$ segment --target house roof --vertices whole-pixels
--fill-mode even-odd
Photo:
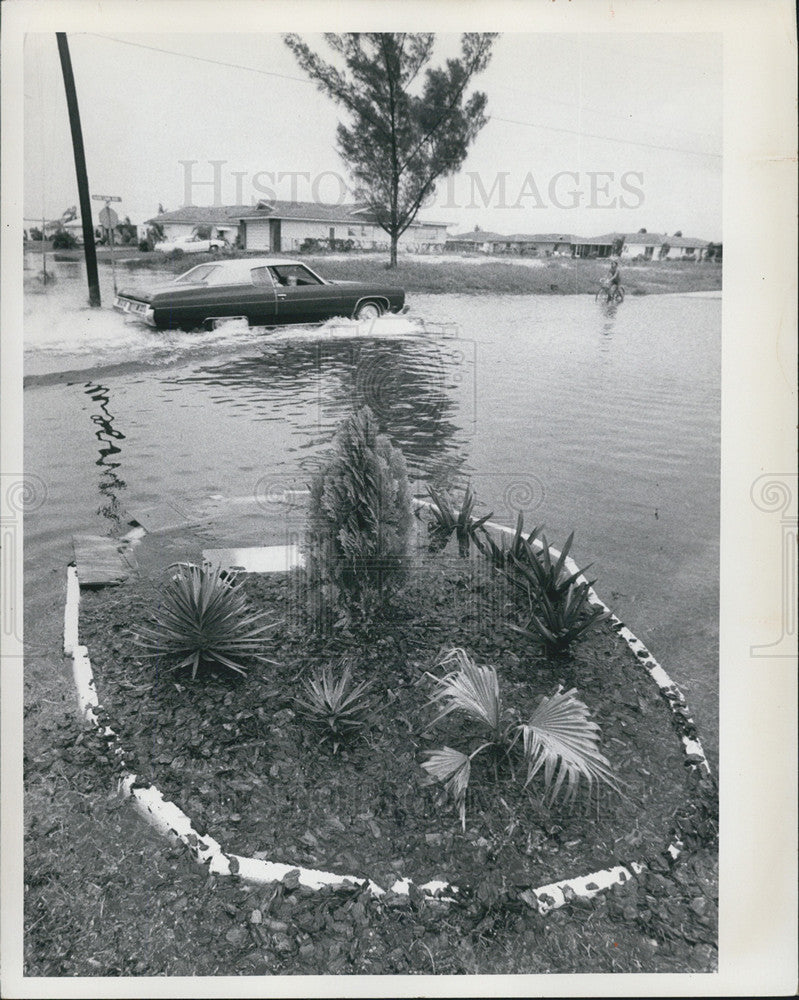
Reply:
[[[366,205],[354,203],[332,205],[313,202],[298,202],[275,200],[262,200],[256,204],[219,206],[186,206],[180,209],[160,214],[146,221],[150,223],[183,223],[197,225],[228,224],[237,223],[242,220],[253,221],[267,219],[293,220],[356,224],[376,224],[375,216]],[[446,224],[415,219],[411,226],[429,226],[446,228]]]
[[[235,205],[233,206],[186,206],[177,210],[161,213],[147,220],[148,223],[188,223],[196,225],[237,222],[242,211],[252,210],[252,205]]]
[[[567,243],[571,244],[576,239],[572,235],[566,234],[520,234],[516,233],[507,237],[507,241],[516,242],[539,243]]]
[[[510,240],[510,237],[504,235],[477,229],[462,234],[458,234],[447,237],[447,242],[466,242],[470,243],[499,242],[506,242]]]
[[[630,234],[625,234],[624,239],[625,243],[629,244],[649,246],[661,246],[664,241],[664,235],[656,233],[634,233]]]
[[[310,202],[295,202],[274,200],[260,202],[255,206],[250,205],[240,212],[238,218],[247,220],[270,219],[334,222],[361,224],[374,222],[374,217],[366,206],[358,204],[344,204],[332,205]]]
[[[615,233],[611,233],[593,237],[574,237],[575,244],[588,245],[593,245],[612,246],[612,244],[622,237],[623,234]]]
[[[685,247],[704,248],[708,246],[708,241],[692,237],[680,237],[674,236],[672,237],[664,237],[664,242],[666,242],[672,247]]]

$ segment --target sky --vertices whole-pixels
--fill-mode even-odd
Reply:
[[[472,85],[488,94],[487,121],[458,173],[441,183],[419,218],[448,223],[451,234],[480,228],[503,233],[567,233],[589,236],[618,231],[676,232],[718,241],[722,236],[722,46],[718,34],[502,34],[496,41],[491,63]],[[287,200],[339,202],[347,200],[348,173],[334,146],[341,109],[309,82],[278,34],[218,34],[69,35],[92,194],[120,196],[119,214],[138,222],[185,204],[250,204],[271,196]],[[28,34],[25,45],[25,218],[55,218],[78,201],[64,90],[54,35]],[[458,35],[438,35],[432,65],[459,53]],[[330,55],[322,36],[306,35],[306,39],[319,53]],[[103,202],[94,202],[95,220]]]

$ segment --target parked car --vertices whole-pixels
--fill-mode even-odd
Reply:
[[[179,249],[186,253],[215,252],[229,245],[226,240],[219,238],[201,238],[196,235],[183,237],[170,241],[162,241],[154,245],[154,250],[166,253]]]
[[[323,322],[334,317],[375,318],[386,312],[399,312],[404,308],[405,290],[379,282],[327,281],[301,261],[270,257],[214,261],[198,265],[168,283],[146,290],[120,290],[114,301],[116,310],[137,316],[153,327],[191,329],[203,326],[212,326],[218,318],[245,317],[250,325],[268,325]]]

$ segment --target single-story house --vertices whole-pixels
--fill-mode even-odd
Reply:
[[[566,234],[513,234],[507,238],[512,252],[532,256],[572,256],[574,237]]]
[[[648,260],[658,256],[664,241],[664,235],[655,233],[625,234],[624,241],[620,257],[628,259],[642,257]]]
[[[487,253],[506,252],[509,237],[500,234],[482,230],[476,227],[473,231],[447,237],[444,250],[456,252],[476,252]]]
[[[664,259],[677,259],[698,261],[703,259],[709,242],[698,238],[677,236],[663,236],[663,246],[668,248],[665,253],[660,249]]]
[[[171,242],[175,240],[190,237],[201,227],[210,227],[210,236],[214,238],[223,238],[234,244],[239,231],[241,214],[252,209],[250,205],[239,205],[237,206],[189,206],[176,210],[162,213],[146,221],[146,224],[159,224],[162,228],[165,240]]]
[[[597,258],[606,258],[611,256],[622,238],[621,234],[614,233],[593,237],[574,237],[574,249],[573,253],[574,257]]]
[[[155,216],[147,222],[161,224],[166,240],[192,235],[201,226],[210,228],[212,237],[226,238],[232,244],[238,239],[242,249],[275,252],[291,252],[299,250],[311,240],[330,246],[335,242],[349,243],[356,249],[384,250],[389,248],[389,236],[377,223],[367,206],[354,204],[328,205],[318,203],[263,200],[256,204],[209,207],[187,207]],[[399,249],[409,251],[429,252],[443,249],[446,236],[446,224],[416,219],[399,238]]]

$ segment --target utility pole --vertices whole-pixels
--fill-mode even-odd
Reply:
[[[79,112],[73,72],[66,34],[61,32],[56,35],[64,82],[73,146],[83,232],[85,257],[89,290],[89,306],[100,307],[101,302],[88,181]]]

